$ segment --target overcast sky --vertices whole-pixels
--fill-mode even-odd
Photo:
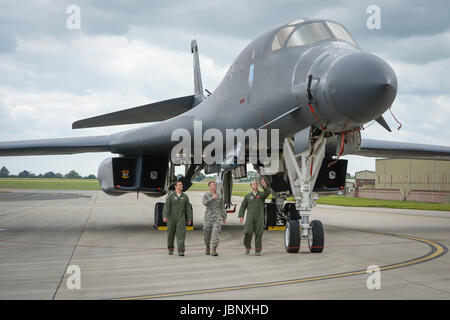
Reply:
[[[387,61],[397,74],[399,88],[393,111],[403,125],[400,132],[389,113],[384,116],[394,130],[390,134],[375,123],[362,133],[363,137],[399,141],[449,145],[450,129],[450,4],[449,0],[435,1],[369,1],[353,0],[331,1],[187,1],[126,1],[0,0],[0,141],[107,134],[134,127],[129,126],[76,130],[71,129],[71,123],[79,119],[160,100],[193,94],[193,77],[190,42],[194,38],[198,40],[204,87],[212,91],[216,87],[234,59],[250,41],[273,26],[303,17],[333,19],[345,24],[363,50],[376,54]],[[25,169],[37,173],[52,171],[64,173],[74,169],[83,175],[97,172],[98,165],[110,153],[99,153],[67,156],[0,157],[0,167],[6,166],[14,175]],[[366,8],[373,3],[381,8],[381,30],[369,30],[366,25],[367,17]],[[81,30],[69,30],[65,24],[69,16],[66,11],[70,4],[79,5],[81,12]],[[363,169],[375,169],[375,162],[373,158],[348,157],[350,173]]]

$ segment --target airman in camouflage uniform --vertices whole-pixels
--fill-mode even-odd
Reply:
[[[219,237],[221,229],[221,222],[226,223],[227,214],[226,213],[222,196],[218,195],[216,191],[217,189],[216,183],[214,181],[210,181],[208,184],[210,191],[204,194],[202,201],[206,208],[204,220],[204,240],[206,247],[206,255],[210,255],[210,246],[212,243],[212,251],[211,255],[217,256],[217,249],[219,242]]]
[[[258,257],[262,249],[262,238],[264,227],[264,221],[265,199],[271,194],[264,179],[261,182],[265,191],[261,192],[258,189],[258,184],[256,180],[251,183],[252,191],[245,196],[240,208],[239,214],[240,222],[243,223],[245,211],[247,210],[247,216],[245,220],[244,235],[244,239],[245,253],[249,255],[251,247],[251,241],[254,233],[255,235],[255,253]]]

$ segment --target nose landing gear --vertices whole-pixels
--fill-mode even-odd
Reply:
[[[298,213],[297,219],[289,219],[286,224],[285,235],[285,248],[288,253],[295,253],[299,252],[301,239],[308,241],[308,245],[310,252],[319,253],[323,251],[324,247],[324,233],[322,223],[318,220],[314,220],[310,222],[309,218],[312,207],[316,205],[318,194],[313,192],[313,188],[317,179],[321,165],[325,155],[325,150],[326,138],[323,131],[318,137],[311,139],[311,149],[295,155],[292,140],[287,138],[283,142],[283,155],[291,189],[295,202],[295,209]]]

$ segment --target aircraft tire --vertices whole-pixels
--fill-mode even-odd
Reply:
[[[161,226],[166,226],[166,224],[167,223],[163,222],[163,218],[162,216],[164,204],[163,202],[158,202],[155,204],[154,211],[154,228],[156,229]]]
[[[311,253],[320,253],[323,251],[324,247],[324,232],[322,223],[318,220],[314,220],[310,223],[311,227],[310,231],[310,236],[308,241],[308,245]],[[312,238],[311,240],[311,236],[312,234]]]
[[[300,249],[300,228],[298,220],[289,220],[286,225],[285,234],[285,247],[287,252],[290,253],[298,253]]]

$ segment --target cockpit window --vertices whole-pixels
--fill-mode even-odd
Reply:
[[[315,22],[302,25],[294,32],[287,43],[286,47],[290,47],[313,44],[320,41],[334,38],[346,41],[355,46],[357,46],[355,42],[347,31],[340,25],[336,23],[332,22]]]
[[[304,22],[306,20],[302,19],[299,19],[295,20],[289,23],[289,25],[296,25]]]
[[[314,22],[312,23],[305,24],[299,27],[292,35],[287,43],[287,47],[301,46],[302,45],[312,44],[322,40],[333,38],[333,36],[329,30],[324,23],[320,22]]]
[[[355,42],[348,32],[340,25],[333,22],[326,22],[327,25],[331,30],[336,38],[339,39],[346,41],[355,46],[356,46],[356,43]]]
[[[288,27],[281,29],[275,36],[272,45],[272,50],[277,50],[281,48],[284,44],[286,40],[295,27],[293,25],[292,27]]]

